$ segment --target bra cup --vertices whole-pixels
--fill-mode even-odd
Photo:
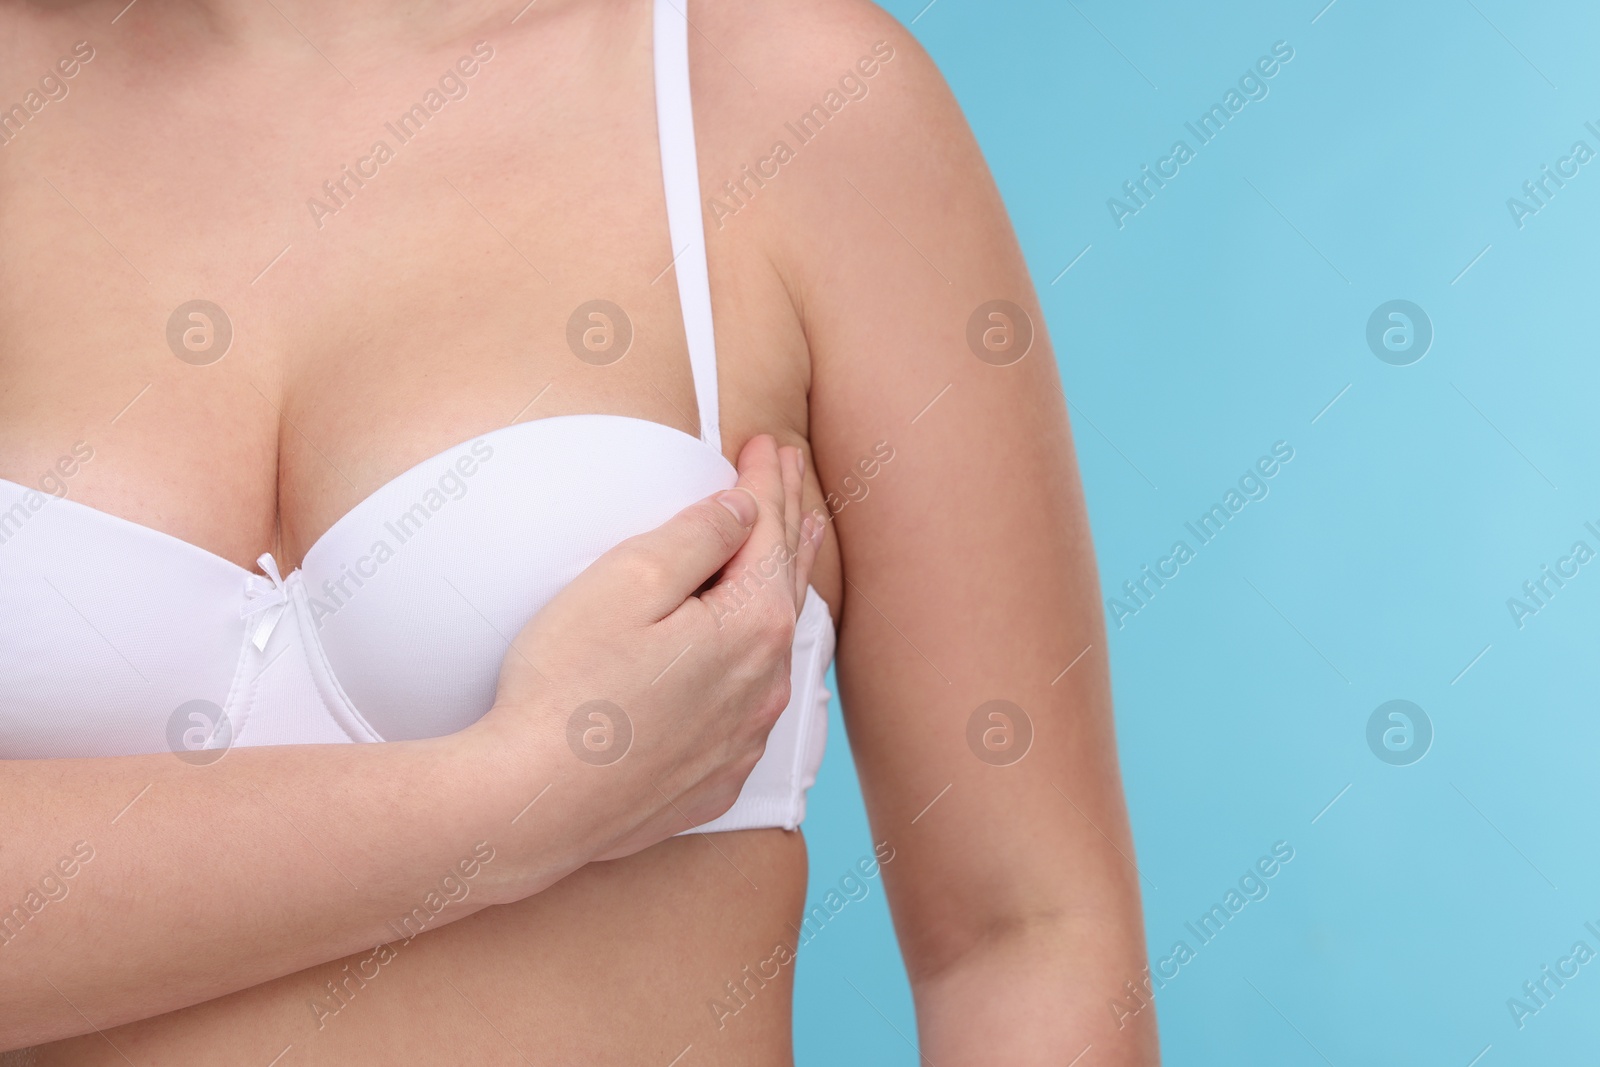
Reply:
[[[542,606],[604,552],[628,537],[653,529],[690,504],[736,483],[736,473],[726,460],[697,439],[660,424],[611,416],[570,416],[524,423],[434,457],[386,485],[338,523],[308,553],[299,576],[312,619],[311,636],[320,643],[334,677],[361,718],[384,740],[416,739],[452,733],[476,721],[490,708],[508,643]]]
[[[0,758],[56,758],[155,753],[168,748],[169,719],[183,704],[200,699],[222,706],[239,670],[245,625],[238,615],[246,578],[243,571],[180,540],[67,499],[56,499],[15,483],[0,481]]]
[[[0,521],[19,500],[39,505],[0,532],[0,758],[115,756],[182,748],[171,735],[182,708],[199,699],[222,710],[230,725],[227,744],[244,746],[401,740],[450,734],[476,721],[490,707],[508,640],[570,580],[620,540],[655,528],[683,508],[737,482],[733,467],[706,443],[670,427],[620,416],[579,415],[515,424],[426,460],[362,501],[308,551],[304,566],[283,579],[286,607],[269,628],[241,614],[276,584],[186,542],[70,500],[44,502],[24,487],[0,479]],[[732,810],[689,832],[799,826],[822,757],[829,695],[824,682],[836,639],[827,606],[811,588],[797,622],[791,662],[792,697]]]
[[[298,571],[288,577],[290,607],[276,624],[265,647],[259,651],[246,641],[244,648],[245,669],[226,709],[235,745],[313,744],[382,741],[352,709],[327,667],[320,646],[306,633],[309,620],[303,592],[299,587]]]

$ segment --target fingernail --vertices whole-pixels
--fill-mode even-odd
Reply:
[[[717,494],[715,499],[730,511],[743,526],[751,526],[756,522],[758,514],[757,503],[752,493],[742,488],[737,488]]]
[[[802,521],[800,532],[802,542],[809,541],[813,534],[813,529],[814,519],[808,515]]]
[[[825,523],[821,520],[814,520],[814,525],[810,535],[812,540],[816,543],[820,545],[824,537],[825,529]]]
[[[803,479],[805,471],[805,455],[803,450],[797,448],[796,453],[796,463],[799,476]]]

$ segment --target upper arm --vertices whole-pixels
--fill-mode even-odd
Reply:
[[[837,661],[842,701],[875,837],[895,845],[896,859],[884,872],[912,976],[936,971],[1000,926],[1074,914],[1137,920],[1136,877],[1106,844],[1129,852],[1116,760],[1096,571],[1062,393],[1042,314],[999,195],[959,108],[931,60],[898,24],[864,0],[823,0],[768,13],[768,33],[787,35],[794,62],[763,71],[761,90],[780,109],[797,116],[836,88],[843,102],[814,138],[797,146],[772,218],[772,241],[811,354],[810,438],[817,475],[831,498],[845,581]],[[991,699],[1021,707],[1034,733],[1026,758],[1006,767],[983,761],[969,745],[969,719]],[[1019,306],[1033,334],[1021,359],[968,345],[978,307],[997,299]],[[879,61],[870,78],[856,64],[877,46]],[[982,327],[1023,329],[1023,322],[983,319]],[[846,72],[865,90],[839,88]]]

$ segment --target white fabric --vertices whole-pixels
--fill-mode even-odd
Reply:
[[[736,472],[721,453],[717,414],[716,369],[689,100],[686,23],[670,0],[656,3],[657,104],[665,183],[679,288],[701,415],[701,439],[660,424],[607,414],[563,416],[507,426],[424,461],[362,500],[307,551],[303,567],[283,578],[270,554],[260,557],[257,575],[194,545],[84,505],[0,479],[0,758],[94,757],[177,750],[172,725],[183,706],[200,699],[220,707],[230,729],[215,734],[232,745],[370,742],[440,736],[465,728],[490,709],[507,641],[583,568],[620,540],[656,527],[680,509],[736,482]],[[826,604],[808,589],[793,648],[791,698],[733,809],[699,831],[799,826],[824,751],[829,694],[824,683],[836,639]]]
[[[698,404],[701,440],[721,452],[718,380],[704,225],[701,203],[691,97],[686,12],[679,6],[689,0],[654,0],[654,68],[658,131],[666,204],[677,283]]]

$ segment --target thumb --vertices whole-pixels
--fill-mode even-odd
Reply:
[[[683,604],[738,552],[750,535],[760,514],[756,498],[748,489],[736,488],[717,493],[688,507],[656,529],[626,540],[612,551],[621,567],[610,569],[612,580],[625,583],[631,599],[640,600],[656,619],[666,617]]]

